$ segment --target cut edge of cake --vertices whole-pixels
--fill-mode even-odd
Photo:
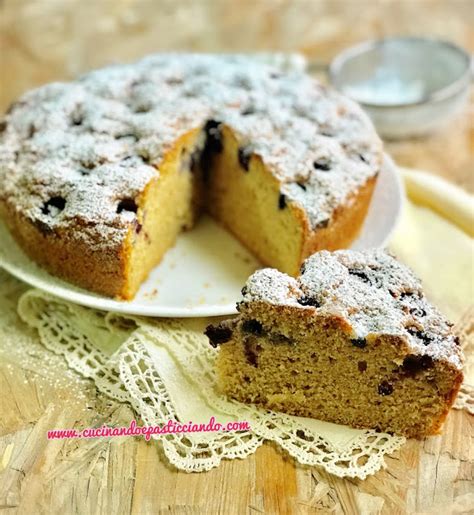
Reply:
[[[228,230],[265,265],[272,266],[295,277],[306,256],[322,249],[334,250],[347,247],[358,236],[368,210],[377,178],[376,174],[348,196],[345,202],[336,206],[330,218],[318,227],[312,228],[304,209],[281,193],[281,185],[265,166],[260,156],[254,154],[244,170],[239,156],[243,147],[231,129],[224,126],[222,140],[222,151],[209,153],[204,127],[192,130],[180,138],[172,148],[167,151],[154,176],[140,193],[133,198],[125,197],[121,199],[117,209],[130,215],[131,222],[125,226],[123,239],[105,238],[107,228],[103,231],[104,241],[101,246],[92,240],[97,236],[88,233],[88,227],[78,222],[77,231],[51,229],[37,220],[30,219],[4,202],[0,202],[0,213],[23,250],[38,263],[55,275],[89,290],[125,300],[132,300],[141,284],[173,245],[180,233],[193,227],[201,211],[208,211],[214,219]],[[259,188],[252,184],[245,186],[245,181],[253,181],[256,175],[267,183],[269,193],[264,199],[250,197],[250,204],[246,205],[234,196],[244,187],[250,195],[259,193]],[[163,190],[170,181],[173,189]],[[207,152],[206,163],[202,158]],[[203,164],[211,169],[203,169]]]

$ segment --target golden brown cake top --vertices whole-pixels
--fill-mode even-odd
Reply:
[[[364,346],[366,337],[370,335],[402,335],[414,353],[447,360],[461,368],[462,361],[458,338],[451,331],[452,326],[434,306],[425,297],[421,284],[410,269],[381,249],[360,252],[344,250],[334,252],[322,251],[310,256],[304,263],[299,278],[295,279],[274,269],[261,269],[251,276],[243,290],[243,302],[239,309],[251,306],[254,302],[262,302],[277,306],[286,306],[313,311],[315,315],[324,314],[335,314],[345,319],[352,328],[355,343]]]
[[[367,117],[356,104],[322,85],[302,71],[288,71],[256,61],[250,57],[182,54],[157,54],[133,64],[113,66],[89,73],[70,83],[52,83],[29,92],[13,104],[0,126],[0,198],[47,230],[82,226],[83,237],[104,246],[121,240],[135,217],[133,199],[159,171],[161,159],[177,138],[192,128],[201,127],[210,119],[231,126],[242,143],[242,152],[259,154],[279,182],[285,202],[295,202],[305,210],[311,225],[326,224],[335,209],[353,192],[379,171],[382,153],[381,143]]]

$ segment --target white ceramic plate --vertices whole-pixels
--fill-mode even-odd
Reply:
[[[49,274],[29,259],[17,245],[4,225],[0,222],[0,265],[13,275],[27,283],[65,300],[98,309],[137,315],[164,317],[193,317],[222,315],[236,313],[235,304],[241,298],[240,290],[250,274],[262,265],[229,234],[208,217],[204,215],[195,228],[179,237],[176,245],[168,252],[160,265],[155,268],[132,301],[119,301],[98,295],[72,285]],[[402,188],[396,167],[387,156],[379,177],[367,218],[359,238],[353,244],[352,249],[364,249],[382,246],[386,244],[395,226],[401,210],[403,199]]]

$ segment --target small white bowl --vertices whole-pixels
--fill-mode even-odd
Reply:
[[[468,99],[471,74],[471,57],[466,51],[451,43],[434,39],[411,37],[396,37],[362,43],[344,51],[333,60],[329,69],[330,80],[336,88],[359,103],[370,115],[379,133],[387,138],[398,138],[422,135],[437,128],[457,114],[465,105]]]

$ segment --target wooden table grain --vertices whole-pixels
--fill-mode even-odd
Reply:
[[[474,498],[472,442],[473,417],[462,411],[451,411],[442,435],[421,442],[410,440],[402,449],[386,459],[387,467],[364,481],[335,478],[321,470],[300,465],[268,443],[247,459],[223,462],[220,467],[206,473],[189,474],[173,470],[160,455],[158,446],[139,439],[48,441],[45,436],[47,429],[97,426],[103,423],[125,425],[134,417],[130,408],[99,395],[91,382],[74,375],[59,357],[45,353],[32,332],[12,317],[11,332],[0,340],[0,509],[9,514],[52,513],[111,514],[200,513],[326,513],[337,514],[472,513]],[[259,1],[241,0],[231,3],[220,0],[170,2],[138,0],[118,1],[3,0],[0,5],[0,109],[4,109],[19,93],[42,82],[65,79],[92,66],[98,66],[115,59],[131,59],[159,49],[232,50],[296,50],[324,63],[343,47],[361,39],[395,33],[423,33],[451,39],[473,50],[473,17],[472,0],[384,0],[343,0]],[[473,102],[464,113],[447,127],[426,138],[385,143],[388,150],[399,164],[431,171],[444,176],[472,192],[474,163]],[[19,338],[24,346],[16,348],[8,338]]]

